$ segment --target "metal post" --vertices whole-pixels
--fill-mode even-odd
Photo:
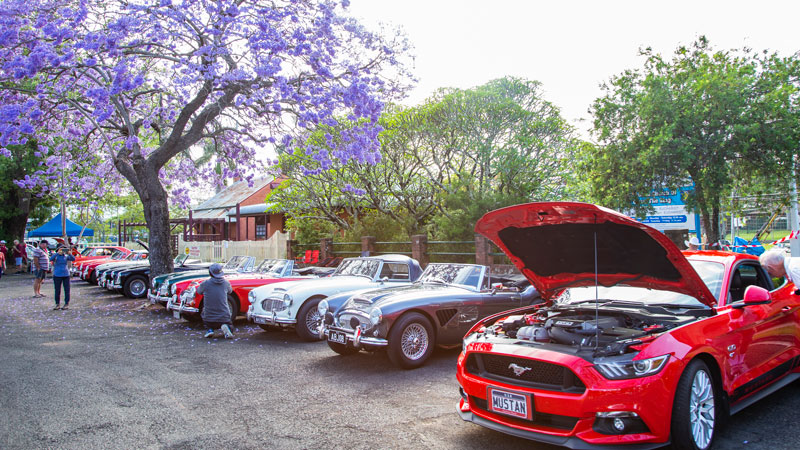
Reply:
[[[793,161],[793,167],[791,183],[791,197],[790,220],[790,224],[792,232],[798,231],[798,196],[796,179],[797,177],[797,165],[796,161]],[[800,256],[800,239],[794,238],[789,240],[790,244],[791,256],[796,257]]]

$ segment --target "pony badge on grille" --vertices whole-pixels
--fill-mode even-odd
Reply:
[[[531,369],[530,367],[526,367],[520,366],[515,363],[511,363],[508,367],[508,368],[513,370],[513,371],[516,376],[520,376],[527,371],[530,371]]]

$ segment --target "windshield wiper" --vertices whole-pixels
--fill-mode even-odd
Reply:
[[[637,302],[620,300],[606,299],[599,299],[597,300],[591,299],[587,300],[584,300],[576,302],[572,302],[562,303],[565,305],[575,305],[589,303],[593,303],[597,302],[606,305],[612,304],[631,305],[640,306],[646,304],[643,302]]]

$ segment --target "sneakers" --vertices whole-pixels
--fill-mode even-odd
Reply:
[[[54,310],[59,310],[61,309],[60,305],[56,305],[53,309]]]
[[[228,339],[233,337],[233,333],[232,332],[229,325],[225,324],[224,323],[221,327],[221,329],[224,334],[224,338]]]
[[[214,335],[214,331],[213,329],[209,329],[205,334],[204,337],[207,338],[212,338]]]

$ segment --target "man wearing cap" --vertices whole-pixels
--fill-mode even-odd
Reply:
[[[684,241],[686,246],[688,247],[687,250],[692,251],[699,251],[702,244],[696,236],[692,236],[689,241]]]
[[[203,295],[203,309],[201,314],[204,324],[208,330],[204,336],[208,338],[214,337],[214,329],[219,328],[223,333],[225,338],[233,338],[231,317],[232,313],[229,307],[227,299],[232,290],[230,283],[224,277],[224,273],[220,264],[214,263],[209,268],[209,272],[210,278],[201,283],[197,288],[196,293]]]

